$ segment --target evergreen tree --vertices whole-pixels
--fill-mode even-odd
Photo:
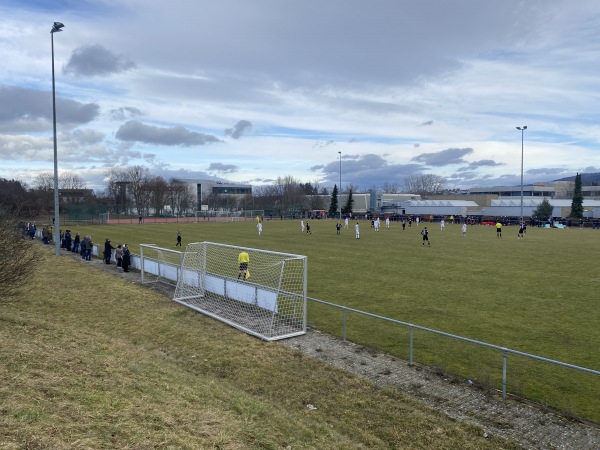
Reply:
[[[540,220],[549,220],[552,216],[553,211],[553,207],[545,197],[542,202],[541,202],[533,213],[533,216]]]
[[[575,185],[571,207],[571,212],[570,217],[579,219],[583,217],[583,204],[582,183],[581,174],[577,173],[575,180]]]
[[[352,213],[353,207],[353,203],[354,201],[352,197],[352,190],[350,189],[348,194],[348,198],[346,204],[342,209],[342,214],[344,215],[348,215]]]
[[[337,185],[334,185],[333,191],[332,193],[330,205],[328,213],[329,213],[329,217],[334,217],[337,215],[338,211],[338,190]]]

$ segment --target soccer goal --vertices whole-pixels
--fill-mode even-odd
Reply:
[[[175,285],[179,277],[183,258],[183,252],[162,248],[152,244],[140,244],[140,264],[141,280],[142,284],[160,282],[172,285]]]
[[[262,339],[270,341],[295,336],[306,333],[307,275],[307,258],[303,256],[206,242],[188,244],[183,259],[173,300]],[[249,259],[247,264],[237,262],[241,252],[246,252]]]

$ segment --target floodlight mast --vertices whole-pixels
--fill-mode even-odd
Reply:
[[[341,196],[341,191],[342,171],[342,155],[341,151],[338,151],[339,155],[340,166],[339,175],[340,178],[339,183],[338,197],[339,199],[338,203],[340,212],[339,213],[339,218],[341,222],[342,216]]]
[[[523,176],[524,146],[524,131],[527,130],[527,126],[524,126],[520,127],[518,126],[515,128],[521,131],[522,142],[521,167],[521,182],[520,205],[520,224],[523,224]]]
[[[61,241],[60,234],[60,211],[58,183],[57,142],[56,119],[55,81],[53,35],[56,32],[60,32],[64,26],[61,22],[54,22],[51,31],[52,73],[52,93],[53,115],[53,133],[54,155],[54,208],[55,212],[54,216],[55,228],[54,234],[55,248],[55,255],[60,256]]]

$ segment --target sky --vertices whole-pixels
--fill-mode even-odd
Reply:
[[[355,185],[362,190],[389,184],[403,185],[404,178],[428,173],[444,177],[448,188],[520,185],[522,160],[525,185],[600,170],[600,2],[594,0],[369,0],[212,0],[2,0],[0,12],[0,177],[33,183],[37,174],[53,172],[52,41],[54,50],[58,171],[78,174],[92,190],[103,191],[109,169],[140,165],[165,178],[213,178],[261,186],[286,176],[325,187]],[[50,34],[54,21],[65,24],[62,32]]]

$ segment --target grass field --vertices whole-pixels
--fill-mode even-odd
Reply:
[[[435,412],[391,389],[379,389],[364,380],[275,343],[266,343],[173,303],[158,293],[102,271],[91,269],[84,263],[68,257],[57,258],[48,251],[43,253],[28,292],[11,303],[0,302],[0,448],[5,449],[296,449],[467,449],[477,450],[516,449],[521,447],[492,436],[485,437],[483,431]]]
[[[598,302],[599,279],[596,259],[600,249],[600,230],[528,228],[525,239],[518,240],[516,227],[504,227],[502,239],[497,239],[494,227],[470,226],[464,238],[458,225],[448,224],[442,233],[437,224],[429,224],[431,247],[422,248],[420,230],[414,225],[403,232],[399,223],[375,233],[367,221],[360,221],[361,239],[355,239],[353,225],[338,236],[335,231],[335,221],[311,221],[311,235],[301,234],[299,221],[268,221],[264,223],[262,236],[258,236],[255,222],[127,225],[113,226],[71,227],[76,232],[90,234],[100,246],[108,236],[114,243],[127,242],[135,253],[139,243],[151,243],[168,248],[175,248],[177,230],[181,229],[184,243],[208,241],[307,255],[309,296],[373,313],[596,370],[600,370],[600,308]],[[508,363],[509,392],[600,422],[600,381],[599,377],[511,356]],[[415,332],[415,360],[499,388],[502,361],[499,353],[455,341]],[[348,338],[406,357],[408,350],[408,331],[351,314],[348,319]],[[309,322],[319,328],[339,335],[342,330],[340,312],[311,303],[309,307]]]

